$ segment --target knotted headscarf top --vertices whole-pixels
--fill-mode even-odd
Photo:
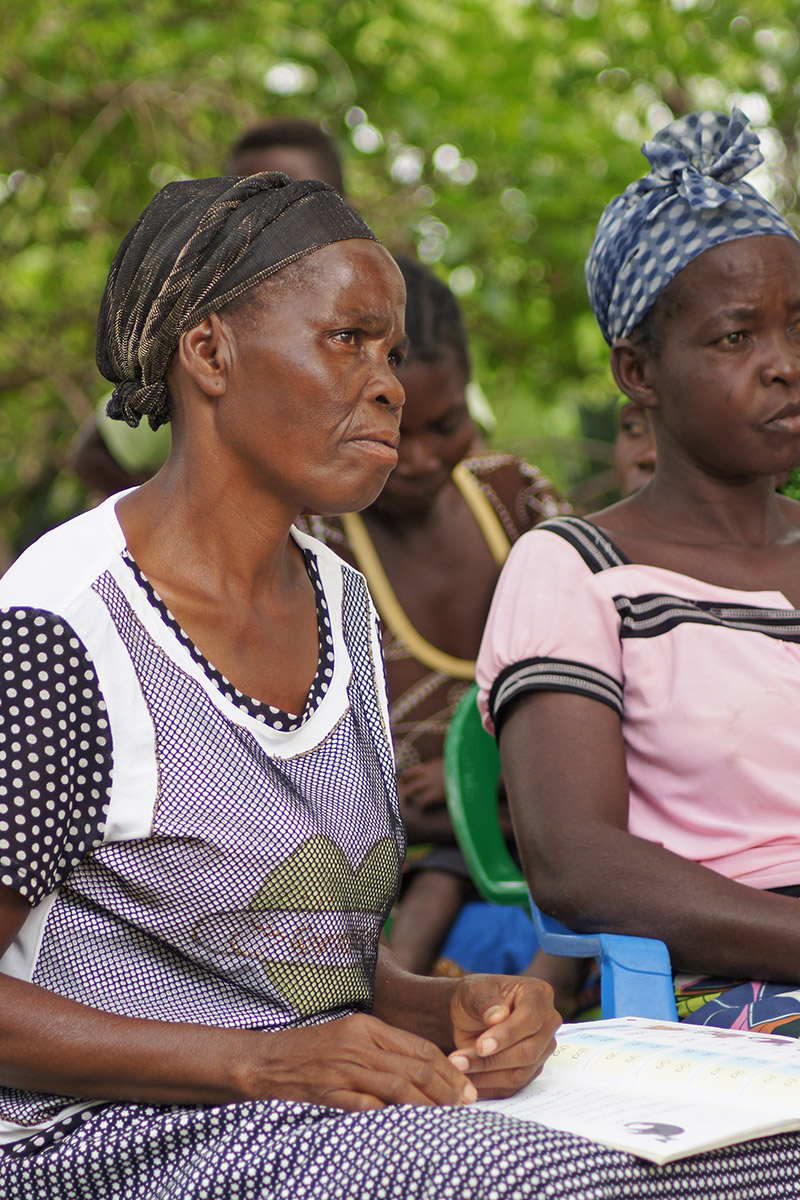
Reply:
[[[757,135],[749,129],[747,116],[735,106],[731,116],[711,111],[696,112],[669,124],[641,147],[653,170],[609,203],[600,220],[586,264],[586,278],[592,308],[608,345],[632,332],[654,304],[659,294],[682,268],[708,248],[739,238],[772,233],[798,239],[782,215],[742,177],[764,160]]]
[[[181,335],[246,291],[299,258],[335,242],[352,238],[376,239],[368,227],[333,188],[317,180],[297,181],[279,173],[264,173],[242,178],[214,178],[169,183],[155,196],[122,242],[112,264],[98,319],[97,362],[101,375],[116,384],[107,409],[109,415],[136,427],[145,414],[154,430],[170,419],[166,373]]]

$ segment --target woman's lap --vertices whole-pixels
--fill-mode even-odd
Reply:
[[[27,1157],[0,1153],[0,1194],[19,1200],[315,1200],[513,1200],[543,1197],[553,1200],[619,1200],[621,1196],[740,1200],[774,1200],[797,1195],[800,1184],[800,1136],[784,1134],[660,1167],[569,1135],[481,1111],[421,1108],[387,1108],[373,1113],[347,1114],[308,1105],[268,1102],[199,1109],[114,1105],[99,1111],[60,1143]]]
[[[739,982],[710,977],[694,977],[678,976],[676,980],[676,997],[679,1017],[683,1022],[732,1029],[747,1029],[765,1033],[796,1037],[800,1036],[800,989],[796,984],[752,981]]]

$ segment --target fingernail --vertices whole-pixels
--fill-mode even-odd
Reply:
[[[491,1021],[497,1018],[505,1015],[506,1011],[504,1007],[500,1005],[494,1005],[487,1010],[484,1014],[484,1020]]]
[[[472,1103],[477,1099],[478,1093],[476,1088],[472,1083],[468,1083],[463,1090],[462,1095],[465,1103]]]
[[[463,1055],[457,1054],[451,1056],[450,1060],[457,1070],[464,1072],[469,1068],[469,1059]]]
[[[481,1045],[482,1048],[480,1052],[482,1056],[487,1057],[495,1053],[498,1048],[498,1044],[494,1038],[489,1037],[482,1040]]]

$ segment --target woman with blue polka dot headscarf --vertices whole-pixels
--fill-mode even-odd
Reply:
[[[800,1035],[800,732],[792,716],[800,703],[800,504],[776,494],[774,479],[800,462],[800,244],[790,224],[742,177],[763,159],[746,117],[736,108],[731,116],[704,111],[676,120],[642,148],[653,169],[607,205],[585,268],[592,307],[611,350],[611,369],[623,395],[649,416],[656,442],[656,472],[634,495],[586,519],[563,518],[542,525],[519,541],[500,580],[477,668],[488,718],[498,733],[515,823],[531,888],[540,906],[579,926],[656,937],[666,941],[677,976],[679,1015],[696,1022]]]

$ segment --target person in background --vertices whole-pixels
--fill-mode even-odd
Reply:
[[[154,474],[167,458],[170,442],[169,425],[153,431],[144,426],[121,425],[107,416],[105,396],[94,414],[85,421],[76,436],[71,465],[83,482],[100,498],[144,482]],[[274,118],[246,128],[230,148],[225,169],[229,176],[244,176],[266,171],[278,171],[296,179],[320,179],[344,196],[344,184],[341,162],[334,140],[321,126],[309,121],[293,118]]]
[[[617,408],[617,433],[614,446],[614,466],[620,493],[623,498],[631,495],[651,479],[655,469],[655,439],[647,410],[626,399]]]
[[[333,138],[320,126],[310,121],[293,118],[274,118],[249,127],[238,137],[231,147],[226,166],[229,175],[250,175],[265,171],[278,171],[296,179],[312,178],[322,180],[345,197],[345,190],[341,160]]]
[[[405,256],[397,257],[407,290],[406,319],[409,353],[398,374],[406,394],[398,462],[374,504],[361,515],[306,517],[308,530],[365,573],[380,615],[401,808],[410,841],[422,847],[410,856],[403,894],[389,933],[392,949],[407,969],[429,972],[451,926],[474,888],[456,845],[445,802],[443,744],[449,721],[474,675],[477,649],[501,564],[517,538],[541,520],[569,510],[537,468],[512,455],[489,451],[471,455],[476,431],[464,397],[472,366],[459,304],[451,292],[427,267]],[[515,970],[524,968],[535,951],[535,937],[523,912],[477,905],[458,941],[473,968],[483,955],[508,953]]]

